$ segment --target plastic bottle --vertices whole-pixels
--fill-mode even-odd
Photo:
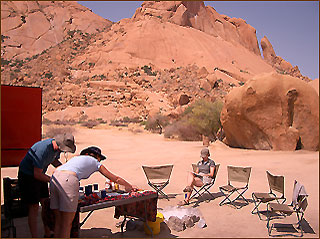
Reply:
[[[111,188],[111,184],[110,186],[111,181],[108,179],[107,178],[105,185],[105,189],[108,190]]]

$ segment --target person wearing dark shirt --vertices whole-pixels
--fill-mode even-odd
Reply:
[[[54,138],[43,140],[36,143],[31,147],[19,165],[18,178],[18,183],[21,193],[21,199],[28,207],[28,222],[30,231],[32,237],[38,237],[38,231],[37,222],[39,206],[39,201],[43,207],[44,200],[50,196],[49,195],[48,184],[51,178],[46,173],[48,167],[51,163],[55,167],[61,166],[61,162],[59,160],[61,152],[69,152],[74,153],[76,149],[74,142],[74,138],[72,134],[66,133],[58,135]],[[51,236],[49,227],[44,224],[45,237]]]

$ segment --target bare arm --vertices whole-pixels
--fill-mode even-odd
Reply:
[[[112,181],[121,185],[125,186],[125,190],[128,191],[129,191],[133,190],[133,186],[128,182],[122,178],[112,173],[108,170],[102,165],[101,165],[99,169],[99,172]]]
[[[50,177],[47,175],[43,173],[41,168],[38,168],[34,167],[34,178],[40,181],[47,182],[49,182],[50,181]]]
[[[213,177],[215,169],[215,166],[211,166],[213,167],[210,167],[210,174],[207,176]]]

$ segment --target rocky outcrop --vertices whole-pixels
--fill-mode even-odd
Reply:
[[[301,148],[309,150],[319,150],[319,98],[317,92],[305,82],[293,77],[274,73],[275,74],[266,74],[248,81],[244,86],[234,89],[225,97],[225,104],[221,114],[221,122],[224,129],[227,142],[229,146],[253,149],[293,150]]]
[[[264,36],[261,40],[261,47],[263,52],[264,60],[274,67],[278,72],[278,73],[291,75],[291,76],[299,78],[308,82],[312,80],[307,77],[303,76],[300,72],[298,66],[293,67],[290,63],[286,61],[279,56],[277,56],[270,42],[266,36]]]
[[[92,34],[97,32],[112,25],[110,21],[103,18],[93,13],[87,8],[75,2],[63,1],[1,1],[1,35],[2,40],[1,49],[1,54],[4,59],[11,59],[15,58],[20,60],[38,54],[47,49],[58,44],[74,31],[80,31],[88,34]]]
[[[309,86],[310,84],[317,92],[319,96],[319,79],[317,79],[319,78],[315,79],[309,82]]]
[[[147,1],[142,4],[141,8],[137,9],[132,19],[136,21],[153,17],[158,18],[165,22],[170,22],[181,26],[190,27],[201,31],[216,37],[220,36],[223,39],[230,42],[240,44],[249,50],[260,56],[261,55],[256,35],[256,30],[242,19],[232,18],[226,17],[228,16],[218,14],[211,6],[205,6],[203,1],[163,1],[155,2]]]

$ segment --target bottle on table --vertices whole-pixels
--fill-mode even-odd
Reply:
[[[107,191],[111,189],[111,181],[108,179],[107,178],[105,185],[106,192]]]

